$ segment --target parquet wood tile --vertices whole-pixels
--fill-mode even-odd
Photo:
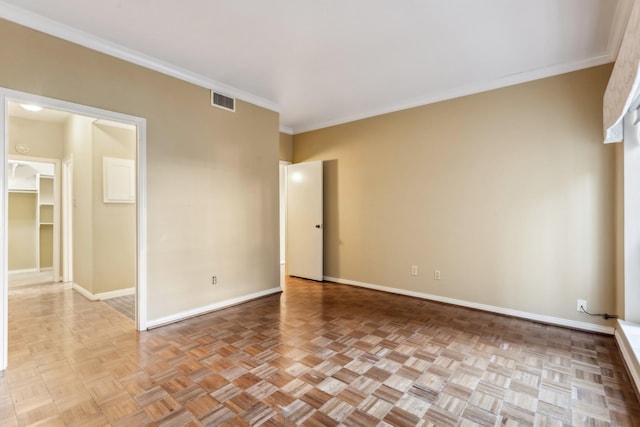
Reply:
[[[54,285],[10,289],[9,368],[0,375],[0,427],[36,425],[55,426],[258,426],[582,426],[640,426],[640,406],[612,337],[555,327],[432,302],[329,283],[315,283],[289,277],[283,293],[143,333],[135,332],[133,322],[104,303],[90,302],[66,286]]]

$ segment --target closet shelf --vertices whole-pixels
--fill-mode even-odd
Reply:
[[[38,190],[36,189],[8,189],[8,192],[11,193],[21,193],[34,194],[38,193]]]

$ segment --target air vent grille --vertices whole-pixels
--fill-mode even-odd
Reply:
[[[212,105],[226,110],[234,112],[235,110],[235,98],[233,98],[211,91],[211,101]]]

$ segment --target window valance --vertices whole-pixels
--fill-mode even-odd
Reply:
[[[631,12],[616,61],[603,99],[603,118],[605,143],[620,142],[623,138],[622,121],[623,117],[631,107],[631,103],[640,96],[640,76],[638,72],[640,67],[640,0],[635,0]]]

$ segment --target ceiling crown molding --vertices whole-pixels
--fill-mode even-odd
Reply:
[[[475,84],[432,93],[424,97],[418,98],[410,102],[390,107],[363,113],[357,115],[319,123],[293,127],[293,135],[329,127],[408,109],[471,95],[537,80],[614,62],[608,53],[591,59],[562,64],[507,76],[500,78]]]
[[[280,112],[281,108],[277,103],[203,76],[185,69],[123,46],[95,36],[40,15],[4,2],[0,0],[0,17],[7,20],[88,48],[123,60],[202,87],[225,93],[236,98],[273,111]]]

